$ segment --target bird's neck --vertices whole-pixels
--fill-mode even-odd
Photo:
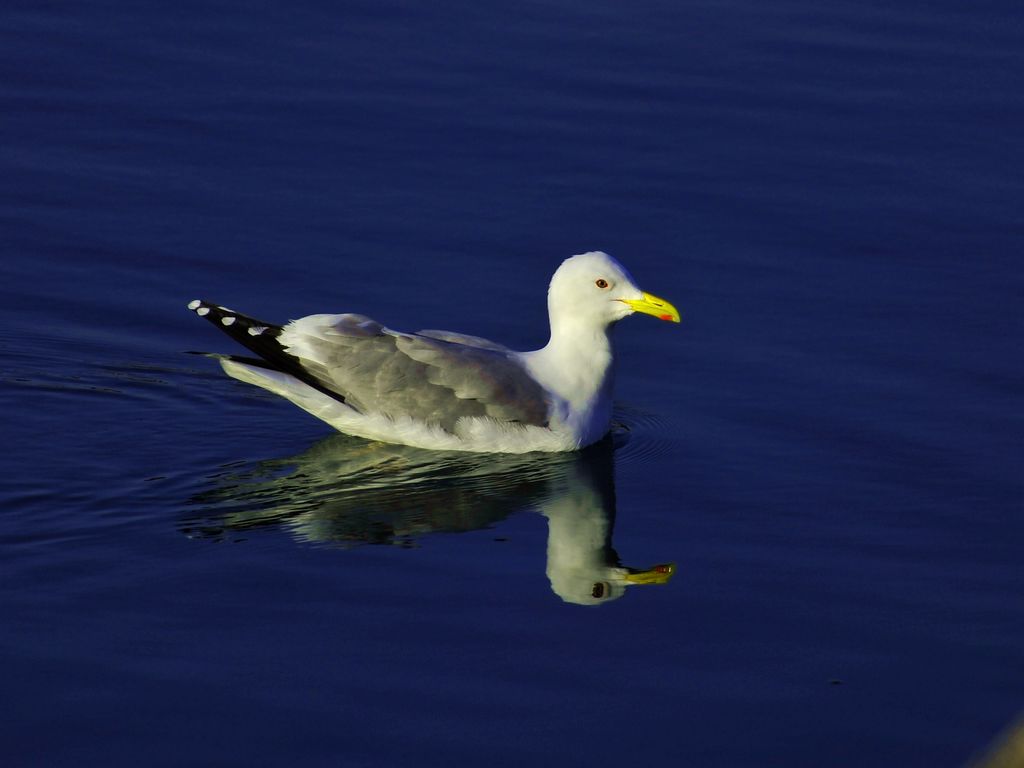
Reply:
[[[613,349],[610,326],[596,327],[564,319],[553,323],[550,341],[545,347],[531,354],[530,366],[534,375],[544,386],[564,399],[575,409],[590,408],[598,401],[610,405],[613,376]]]

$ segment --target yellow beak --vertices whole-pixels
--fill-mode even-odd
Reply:
[[[644,571],[632,571],[624,576],[625,580],[632,584],[663,584],[667,583],[676,570],[674,562],[666,564],[656,565],[649,569]]]
[[[665,321],[680,323],[680,315],[677,309],[669,302],[646,292],[642,292],[642,297],[638,299],[619,299],[635,311],[651,315]]]

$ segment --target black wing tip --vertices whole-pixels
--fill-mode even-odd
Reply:
[[[188,308],[199,316],[205,318],[237,342],[260,357],[252,358],[234,355],[207,355],[222,360],[228,360],[267,369],[287,373],[329,396],[344,403],[344,396],[326,387],[303,368],[301,361],[287,352],[278,339],[283,327],[258,320],[209,301],[197,299],[188,304]]]
[[[188,309],[218,326],[228,334],[236,338],[248,336],[256,338],[265,335],[269,337],[276,337],[281,330],[281,326],[261,321],[212,302],[196,298],[187,305]]]

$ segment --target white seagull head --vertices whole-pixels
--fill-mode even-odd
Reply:
[[[594,251],[571,257],[563,262],[552,277],[548,294],[548,306],[552,327],[567,325],[601,329],[636,312],[652,315],[662,320],[679,323],[679,312],[668,302],[641,290],[627,270],[613,258],[604,252]]]

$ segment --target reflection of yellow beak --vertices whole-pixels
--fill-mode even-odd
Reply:
[[[647,292],[642,292],[642,299],[619,299],[635,311],[651,315],[665,321],[680,323],[680,315],[677,309],[670,303]]]
[[[632,584],[663,584],[667,583],[674,573],[676,569],[674,563],[656,565],[649,569],[644,571],[632,571],[624,576],[625,580]]]

